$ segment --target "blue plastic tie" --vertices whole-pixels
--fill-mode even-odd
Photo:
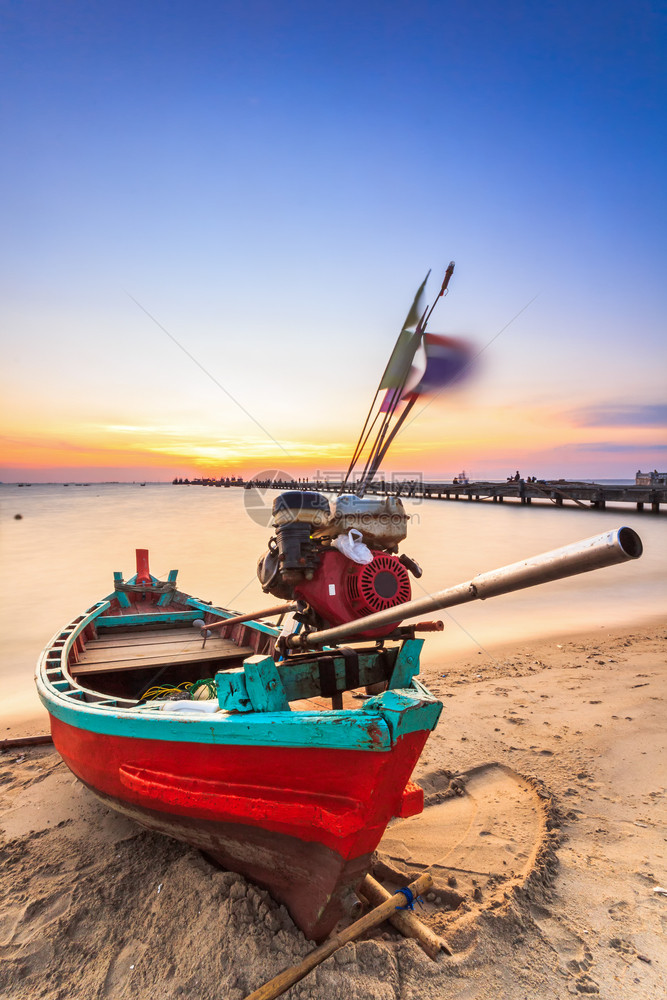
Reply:
[[[403,893],[406,898],[406,905],[402,906],[396,906],[396,910],[414,910],[414,903],[417,902],[422,906],[424,901],[421,896],[414,896],[414,895],[409,887],[405,887],[396,891]]]

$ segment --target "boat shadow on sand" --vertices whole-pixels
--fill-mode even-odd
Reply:
[[[425,792],[424,813],[390,824],[373,858],[372,872],[391,892],[428,870],[434,885],[422,902],[420,918],[451,944],[458,958],[475,947],[480,915],[492,913],[500,916],[521,892],[537,899],[552,883],[556,869],[556,849],[560,838],[558,811],[549,792],[542,783],[499,763],[487,763],[457,774],[434,770],[418,779]]]

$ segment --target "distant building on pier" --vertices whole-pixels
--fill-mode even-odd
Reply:
[[[644,473],[638,470],[635,479],[635,485],[640,486],[648,486],[652,487],[663,486],[667,486],[667,473],[655,471]]]

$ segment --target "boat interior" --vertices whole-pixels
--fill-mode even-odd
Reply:
[[[83,689],[85,701],[114,698],[124,702],[139,702],[159,689],[165,692],[183,685],[214,678],[217,673],[239,671],[247,657],[260,656],[273,657],[277,630],[269,626],[243,624],[223,627],[213,631],[204,639],[199,628],[190,622],[167,623],[154,622],[125,628],[117,625],[106,627],[101,616],[92,628],[83,629],[70,649],[67,671],[74,682]],[[381,649],[368,643],[360,648],[343,647],[292,656],[277,665],[286,698],[292,708],[298,708],[301,701],[312,701],[308,708],[345,708],[353,696],[366,697],[386,689],[391,678],[400,646],[394,645]]]
[[[217,671],[241,666],[244,658],[257,652],[258,638],[265,639],[263,651],[268,652],[273,644],[270,637],[262,633],[255,633],[254,641],[241,642],[216,634],[210,636],[204,641],[199,630],[189,626],[135,626],[130,629],[98,627],[95,636],[89,639],[79,653],[78,662],[70,664],[70,675],[83,686],[107,695],[140,700],[146,692],[157,685],[174,687],[214,676]]]

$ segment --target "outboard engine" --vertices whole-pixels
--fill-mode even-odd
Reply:
[[[257,572],[263,591],[288,600],[294,597],[294,584],[312,578],[319,565],[320,546],[310,538],[314,529],[323,525],[330,519],[330,507],[327,499],[322,493],[294,490],[280,494],[273,503],[273,526],[277,531],[269,543],[269,550],[258,562]]]
[[[297,616],[307,627],[319,629],[348,622],[371,613],[393,607],[410,600],[411,592],[408,569],[417,576],[421,575],[420,567],[406,556],[397,557],[398,543],[406,537],[407,516],[398,497],[379,498],[345,495],[334,498],[331,507],[324,494],[304,491],[289,491],[278,496],[273,505],[273,526],[276,532],[269,544],[269,550],[258,562],[258,575],[264,591],[286,600],[296,600],[301,603]],[[349,557],[336,547],[335,539],[353,529],[359,533],[355,538],[363,543],[365,561]],[[359,634],[359,638],[380,638],[396,629],[395,625]]]
[[[325,627],[344,623],[369,614],[403,603],[411,598],[411,588],[407,570],[394,555],[373,551],[373,561],[365,565],[356,564],[333,547],[323,552],[319,571],[312,579],[294,587],[295,597],[307,602],[319,615]],[[360,637],[374,638],[386,635],[397,627],[393,626],[369,632],[359,633]]]

